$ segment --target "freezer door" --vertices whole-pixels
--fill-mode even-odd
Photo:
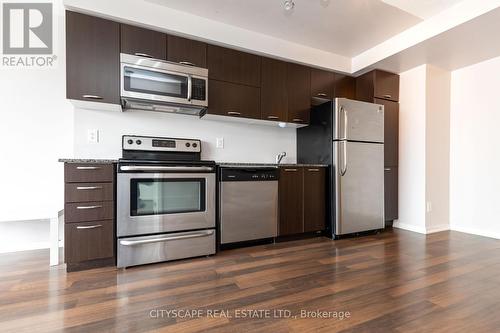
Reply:
[[[334,140],[342,140],[372,142],[376,142],[383,143],[384,139],[384,106],[376,104],[357,101],[341,98],[336,98],[335,105],[333,135]]]
[[[384,157],[383,144],[363,143],[359,142],[337,141],[334,145],[334,153],[336,166],[335,171],[335,224],[335,234],[340,235],[384,228]]]

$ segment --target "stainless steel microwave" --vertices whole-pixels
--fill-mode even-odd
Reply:
[[[203,116],[208,106],[208,69],[134,55],[120,54],[121,76],[120,80],[122,108],[127,109],[136,109],[154,111],[178,113]]]

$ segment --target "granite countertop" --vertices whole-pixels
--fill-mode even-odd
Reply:
[[[83,163],[102,164],[109,164],[116,163],[119,161],[116,159],[88,159],[70,158],[62,158],[57,161],[64,163]]]
[[[293,164],[287,163],[275,164],[277,163],[253,163],[231,162],[218,162],[216,163],[220,166],[238,166],[236,167],[255,166],[262,167],[268,166],[295,167],[328,167],[328,165],[322,164],[297,163]]]

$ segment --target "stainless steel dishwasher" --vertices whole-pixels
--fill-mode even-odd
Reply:
[[[277,167],[222,167],[220,170],[220,178],[221,184],[219,193],[220,211],[220,224],[221,244],[226,244],[277,237],[278,219],[278,181],[279,173]]]

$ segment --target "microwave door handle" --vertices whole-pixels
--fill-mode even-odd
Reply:
[[[188,75],[188,79],[187,96],[187,100],[190,101],[191,101],[192,95],[192,79],[191,75]]]

